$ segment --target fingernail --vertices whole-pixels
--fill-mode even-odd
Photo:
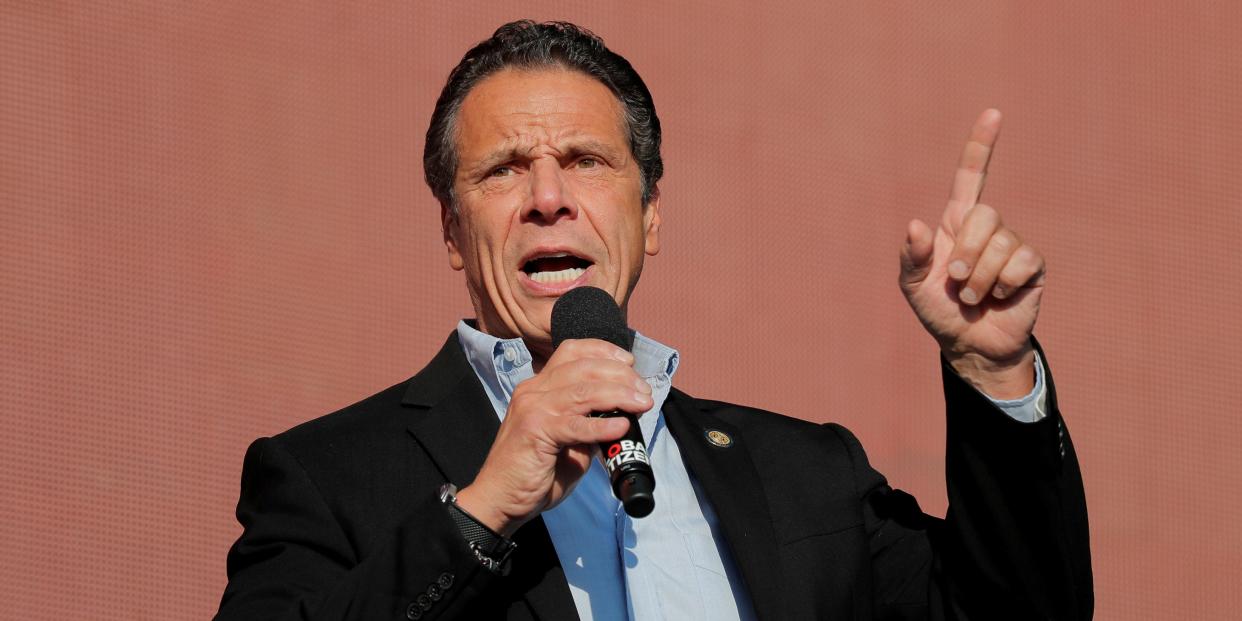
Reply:
[[[636,403],[642,404],[646,404],[650,402],[650,397],[646,394],[639,392],[634,392],[634,399]]]
[[[635,381],[635,387],[641,392],[645,394],[650,394],[652,390],[651,386],[644,380],[641,378]]]
[[[960,299],[966,303],[972,305],[978,302],[978,296],[971,288],[967,287],[962,289],[959,294]]]
[[[956,260],[949,265],[948,271],[951,277],[959,280],[965,278],[968,274],[968,267],[964,261]]]
[[[1006,295],[1005,289],[1000,285],[996,285],[993,290],[992,295],[998,299],[1003,299]]]
[[[620,361],[624,362],[628,364],[633,361],[633,356],[631,353],[621,349],[615,349],[613,354],[616,359]]]

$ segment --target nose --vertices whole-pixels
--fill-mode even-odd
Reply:
[[[564,172],[554,157],[536,159],[532,164],[530,177],[531,195],[522,215],[524,220],[545,225],[552,224],[563,218],[573,219],[577,217],[578,210],[572,196],[566,190]]]

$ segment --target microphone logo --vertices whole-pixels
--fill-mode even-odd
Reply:
[[[607,448],[605,466],[610,474],[630,464],[642,463],[651,466],[644,442],[627,439],[622,439],[612,444]]]

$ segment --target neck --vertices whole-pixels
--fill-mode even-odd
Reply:
[[[532,366],[535,373],[541,372],[551,354],[551,343],[544,344],[547,348],[546,353],[541,345],[534,344],[530,341],[523,339],[523,340],[531,354],[532,360]]]

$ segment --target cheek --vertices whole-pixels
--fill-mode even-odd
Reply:
[[[610,237],[613,250],[628,266],[640,261],[644,253],[644,224],[641,214],[629,214],[628,207],[626,213],[615,213],[604,222]]]
[[[467,269],[482,273],[488,273],[502,268],[508,229],[508,221],[492,220],[494,221],[480,222],[464,237],[467,247],[462,250],[466,255]]]

